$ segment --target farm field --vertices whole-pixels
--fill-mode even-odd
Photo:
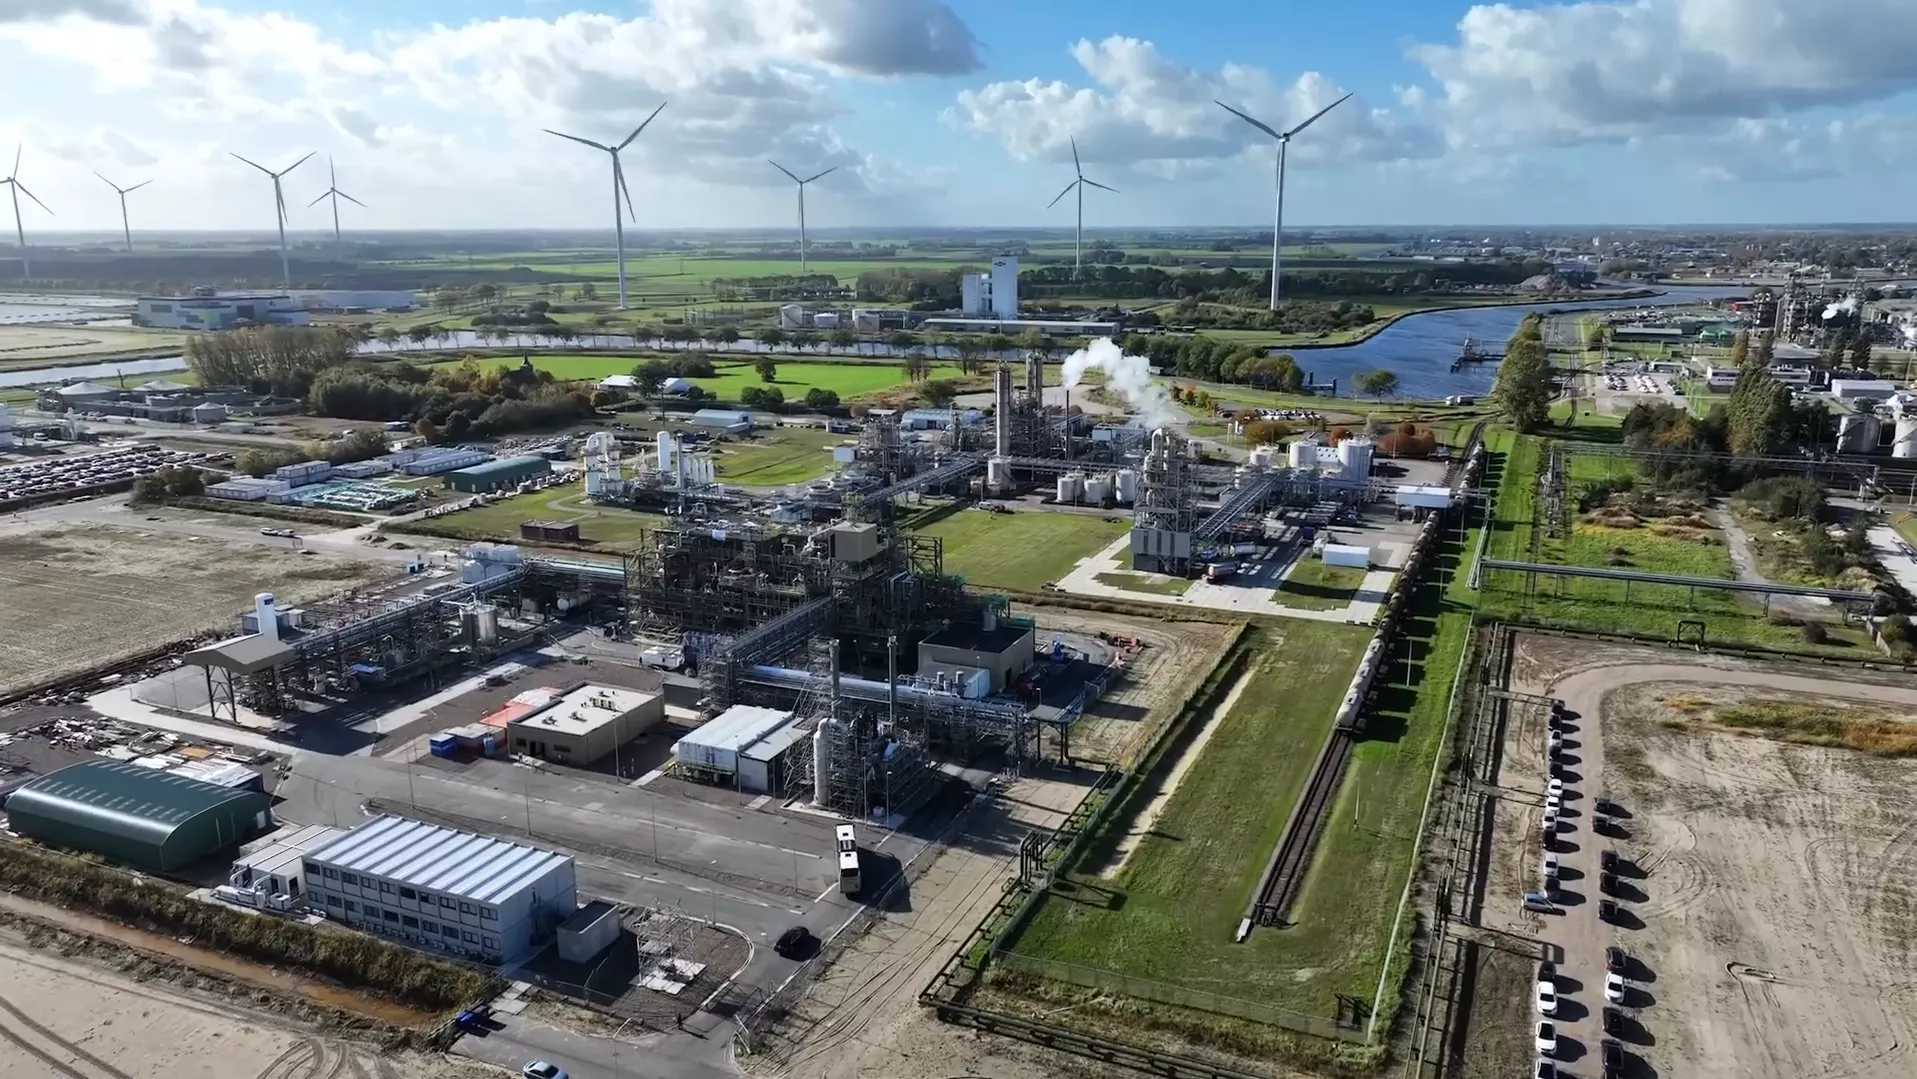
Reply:
[[[1109,519],[1081,514],[1026,510],[1010,514],[997,514],[975,509],[959,509],[914,530],[943,540],[944,569],[979,587],[1035,591],[1069,571],[1075,563],[1108,545],[1131,527],[1129,518]]]
[[[121,354],[165,352],[183,347],[185,334],[143,328],[37,324],[0,326],[0,369],[27,367],[41,364],[78,361]]]
[[[910,381],[897,360],[870,362],[810,362],[780,358],[774,381],[767,383],[749,362],[716,362],[714,377],[691,380],[723,401],[733,401],[748,386],[769,386],[779,389],[789,401],[802,399],[810,388],[831,389],[844,401],[905,386]],[[528,356],[535,369],[551,372],[555,379],[570,381],[597,381],[612,375],[629,374],[647,355],[617,355],[543,354],[533,353]],[[954,379],[962,377],[955,364],[931,363],[927,379]],[[491,359],[475,360],[483,368],[495,363]],[[511,366],[510,357],[497,361]]]
[[[1218,702],[1222,715],[1195,715],[1135,795],[1090,841],[1085,858],[1040,906],[1010,947],[1020,956],[1115,972],[1197,994],[1215,994],[1320,1017],[1330,1016],[1328,984],[1360,981],[1366,972],[1320,969],[1297,958],[1302,934],[1289,930],[1255,931],[1245,944],[1234,943],[1235,932],[1333,721],[1333,714],[1371,632],[1363,627],[1315,625],[1308,632],[1264,630],[1249,640],[1244,668]],[[1147,828],[1132,820],[1148,799],[1161,807]],[[1183,761],[1184,740],[1206,739],[1195,760]],[[1351,931],[1330,933],[1338,945],[1349,941]]]

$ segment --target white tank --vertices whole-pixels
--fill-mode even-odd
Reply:
[[[1084,484],[1084,498],[1086,502],[1094,504],[1102,504],[1113,495],[1114,483],[1110,476],[1101,476],[1088,477]]]
[[[476,607],[474,613],[474,626],[476,639],[482,643],[492,643],[498,639],[498,610],[493,604],[481,604]]]
[[[1838,435],[1839,451],[1843,453],[1861,454],[1870,453],[1876,449],[1881,429],[1881,423],[1875,415],[1866,413],[1857,413],[1841,417]]]
[[[1269,469],[1274,461],[1275,448],[1268,444],[1255,447],[1248,454],[1248,465],[1255,469]]]
[[[279,624],[275,596],[271,593],[263,592],[255,595],[255,604],[256,632],[260,635],[272,640],[279,640]]]
[[[1061,474],[1056,482],[1056,498],[1058,502],[1069,503],[1078,502],[1083,492],[1083,474],[1075,472]]]
[[[1290,467],[1294,469],[1307,470],[1314,468],[1316,461],[1316,445],[1310,441],[1301,440],[1291,444],[1289,448],[1289,457]]]
[[[659,431],[656,437],[656,444],[658,459],[658,470],[662,472],[673,472],[675,467],[676,452],[677,448],[675,439],[671,433],[664,431]]]
[[[988,461],[987,468],[987,489],[994,492],[1008,490],[1013,486],[1012,479],[1012,469],[1009,462],[1001,458],[993,458]]]
[[[835,720],[828,718],[821,721],[815,730],[813,737],[814,794],[813,801],[815,806],[826,807],[830,800],[830,785],[831,765],[828,728]]]
[[[1895,424],[1891,457],[1898,459],[1917,459],[1917,414],[1905,414],[1899,416]]]
[[[1363,439],[1346,439],[1337,446],[1338,459],[1340,463],[1340,471],[1344,479],[1355,482],[1364,480],[1369,476],[1372,457],[1372,443]]]
[[[1136,501],[1138,481],[1136,471],[1131,469],[1121,469],[1115,475],[1114,491],[1116,500],[1122,503],[1132,503]]]

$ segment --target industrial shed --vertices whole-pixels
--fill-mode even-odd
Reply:
[[[262,834],[271,827],[269,796],[258,791],[222,786],[125,762],[100,760],[77,763],[35,779],[12,793],[6,805],[10,827],[16,832],[52,845],[93,852],[126,864],[161,872],[176,870]]]
[[[986,692],[1001,692],[1034,662],[1034,630],[1032,626],[1000,621],[993,617],[987,624],[950,626],[924,639],[919,646],[919,673],[924,676],[949,675],[964,681],[977,677],[978,672],[984,672]]]
[[[551,462],[547,458],[528,455],[523,455],[476,464],[447,473],[443,481],[446,488],[465,493],[485,493],[516,485],[530,478],[551,473]]]

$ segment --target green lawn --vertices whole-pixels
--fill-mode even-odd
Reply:
[[[1273,600],[1277,604],[1303,610],[1330,610],[1346,607],[1356,595],[1368,571],[1362,568],[1332,565],[1315,558],[1306,557],[1297,562],[1274,593]]]
[[[1191,580],[1161,575],[1125,572],[1096,573],[1095,579],[1098,583],[1126,590],[1157,595],[1172,596],[1183,595],[1192,584]]]
[[[713,447],[718,478],[722,483],[752,487],[774,487],[811,482],[833,469],[830,448],[845,441],[847,437],[812,428],[781,427],[756,431],[750,436],[718,443]]]
[[[490,505],[457,512],[419,523],[427,527],[446,526],[478,538],[517,541],[520,523],[530,520],[542,520],[579,523],[581,540],[617,547],[635,542],[643,529],[658,526],[666,521],[662,516],[614,507],[594,505],[585,500],[581,485],[564,485],[505,499]]]
[[[810,388],[830,389],[846,400],[904,386],[909,381],[899,364],[848,364],[781,361],[776,364],[775,380],[767,384],[750,363],[715,364],[717,376],[692,380],[723,400],[737,400],[739,393],[749,386],[772,386],[780,390],[788,401],[802,399]],[[960,377],[957,367],[951,364],[933,364],[928,379],[954,379]]]
[[[1077,561],[1104,548],[1131,528],[1128,518],[1108,519],[1088,515],[1031,510],[1002,515],[966,508],[917,530],[943,540],[944,568],[975,586],[1033,592],[1071,570]]]
[[[1176,986],[1329,1015],[1323,984],[1328,976],[1357,982],[1364,973],[1314,970],[1292,958],[1300,940],[1293,931],[1258,931],[1245,944],[1233,944],[1234,933],[1301,790],[1371,632],[1361,627],[1316,625],[1305,631],[1262,630],[1250,645],[1250,681],[1180,781],[1154,823],[1118,871],[1108,878],[1072,876],[1041,903],[1012,946],[1022,954],[1115,971]],[[1132,827],[1128,814],[1120,813],[1088,845],[1088,867],[1108,861],[1111,843]],[[1154,774],[1163,775],[1176,761],[1163,761]]]

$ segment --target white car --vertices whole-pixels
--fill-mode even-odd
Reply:
[[[1541,980],[1536,983],[1535,999],[1536,1007],[1539,1014],[1549,1017],[1555,1015],[1557,1004],[1557,994],[1554,980]]]
[[[1549,780],[1547,786],[1547,796],[1554,798],[1562,798],[1565,786],[1563,779],[1554,777]]]
[[[1541,820],[1541,834],[1547,838],[1554,837],[1557,831],[1558,817],[1555,811],[1547,809],[1543,814]]]
[[[1557,1049],[1557,1036],[1554,1023],[1548,1020],[1541,1020],[1536,1024],[1535,1037],[1535,1048],[1540,1055],[1546,1057],[1553,1057]]]
[[[1553,729],[1548,732],[1548,746],[1550,750],[1554,751],[1560,748],[1563,740],[1563,734],[1561,730]]]
[[[1544,804],[1546,812],[1555,815],[1561,814],[1562,810],[1562,800],[1560,796],[1555,794],[1551,794],[1546,797]]]
[[[1541,864],[1541,875],[1547,886],[1554,886],[1560,878],[1560,865],[1558,855],[1554,852],[1546,852],[1542,855]]]
[[[1625,979],[1620,974],[1612,972],[1606,974],[1605,985],[1605,999],[1612,1004],[1624,1004],[1626,989]]]

